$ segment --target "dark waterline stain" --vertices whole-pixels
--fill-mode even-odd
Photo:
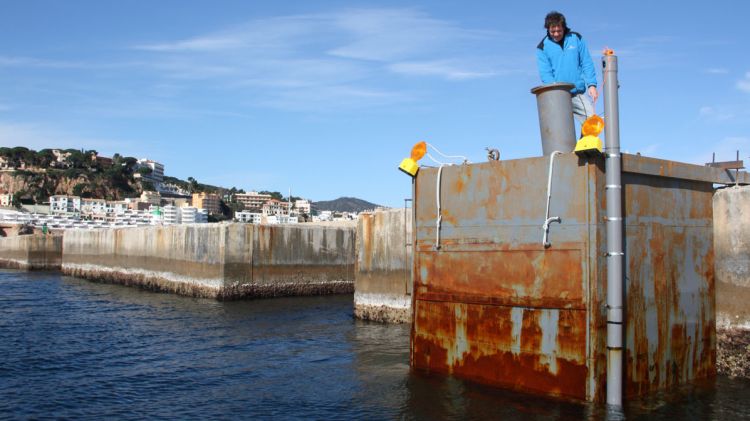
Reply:
[[[449,377],[410,370],[408,363],[409,326],[354,321],[351,295],[222,302],[155,293],[114,285],[98,284],[49,272],[0,271],[0,418],[142,419],[147,418],[192,419],[300,419],[527,419],[550,420],[609,419],[675,420],[680,419],[750,419],[750,381],[723,377],[628,403],[623,413],[592,405],[547,399],[473,384]]]

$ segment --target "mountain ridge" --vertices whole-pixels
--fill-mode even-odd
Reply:
[[[336,199],[324,201],[316,201],[312,203],[318,211],[350,212],[360,212],[368,210],[373,210],[382,206],[369,202],[365,200],[353,197],[341,197]]]

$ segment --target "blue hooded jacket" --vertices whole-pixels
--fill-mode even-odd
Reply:
[[[597,86],[595,68],[586,44],[579,33],[567,31],[563,39],[562,47],[547,35],[537,46],[537,63],[541,79],[544,84],[559,82],[573,83],[575,87],[570,92],[574,94],[584,93],[589,86]]]

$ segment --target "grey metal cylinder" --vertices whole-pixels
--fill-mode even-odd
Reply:
[[[553,151],[568,152],[575,150],[575,131],[570,90],[574,88],[574,84],[559,82],[535,87],[530,92],[537,96],[537,101],[543,156],[549,156]]]

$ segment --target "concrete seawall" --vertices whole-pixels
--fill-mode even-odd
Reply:
[[[730,187],[716,192],[713,199],[714,215],[714,238],[716,269],[717,321],[720,323],[745,326],[750,329],[750,261],[750,187]]]
[[[713,199],[714,225],[714,238],[716,281],[717,358],[717,368],[720,373],[733,376],[741,376],[750,378],[750,303],[750,248],[750,186],[724,188],[717,191]]]
[[[360,215],[357,226],[357,267],[355,279],[354,309],[355,317],[368,320],[398,323],[407,323],[411,321],[411,221],[412,217],[411,209],[395,209]]]
[[[138,286],[153,290],[177,293],[190,296],[229,299],[291,295],[315,295],[353,292],[355,228],[351,226],[286,225],[260,226],[245,224],[196,224],[109,230],[70,230],[65,233],[63,245],[62,271],[66,274],[92,280]]]
[[[62,256],[62,246],[63,240],[62,236],[54,235],[23,235],[21,236],[4,237],[0,238],[0,267],[5,268],[28,270],[59,270],[61,266]]]

